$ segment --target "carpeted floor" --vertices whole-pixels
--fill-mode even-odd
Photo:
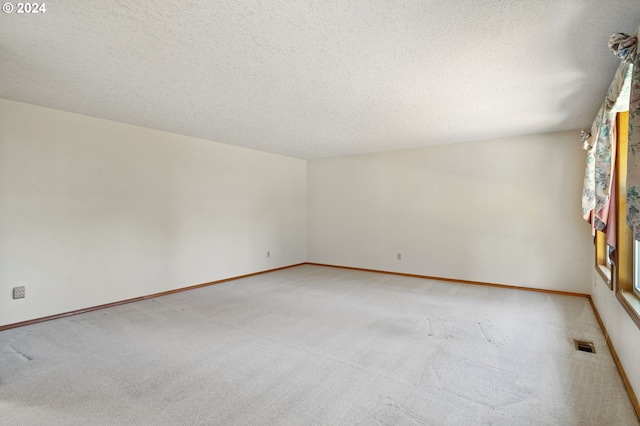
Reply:
[[[316,266],[306,265],[195,290],[0,332],[0,423],[4,425],[512,425],[640,425],[587,299],[583,298],[441,282]],[[573,338],[594,341],[597,355],[575,351]]]

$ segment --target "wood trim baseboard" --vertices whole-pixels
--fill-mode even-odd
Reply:
[[[145,300],[231,281],[250,277],[303,265],[310,265],[386,274],[401,276],[467,284],[487,286],[545,293],[574,296],[585,297],[589,300],[598,322],[603,332],[610,351],[637,415],[640,420],[640,405],[616,352],[593,300],[590,295],[585,294],[533,288],[466,280],[429,276],[363,268],[324,264],[309,262],[296,264],[214,281],[148,295],[114,302],[29,320],[0,326],[1,331],[66,317],[120,305]]]
[[[595,314],[597,320],[603,332],[604,336],[620,375],[639,420],[640,420],[640,405],[634,391],[618,356],[614,346],[609,337],[608,333],[594,302],[591,296],[588,296],[589,301]]]
[[[134,302],[141,301],[185,291],[196,289],[226,282],[286,269],[306,264],[301,263],[291,265],[262,271],[224,279],[171,290],[138,297],[85,308],[38,318],[0,326],[0,331],[6,330],[52,320],[80,314],[97,310]]]
[[[483,282],[439,277],[371,269],[309,262],[302,262],[304,263],[295,264],[248,274],[200,284],[123,300],[76,310],[9,324],[0,326],[1,331],[66,317],[120,305],[149,299],[208,286],[258,275],[303,265],[311,265],[344,269],[378,273],[409,277],[435,280],[449,282],[478,285],[529,291],[563,295],[584,297],[591,298],[586,294],[559,291],[516,286]]]
[[[588,294],[561,291],[517,286],[476,281],[440,277],[405,273],[354,267],[309,262],[304,263],[310,265],[321,266],[344,269],[378,273],[394,275],[407,277],[427,279],[441,281],[466,284],[479,285],[518,290],[519,290],[569,296],[584,297],[589,298]]]

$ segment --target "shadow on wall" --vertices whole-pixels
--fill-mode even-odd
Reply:
[[[553,6],[564,9],[562,13],[555,14],[556,18],[562,16],[562,23],[568,28],[562,32],[563,36],[556,41],[557,48],[566,51],[566,61],[573,70],[562,75],[544,77],[556,79],[557,91],[547,94],[547,99],[557,103],[558,116],[563,118],[561,123],[574,123],[578,121],[584,121],[583,128],[589,128],[606,94],[607,89],[619,64],[619,60],[608,48],[608,41],[612,33],[621,32],[632,34],[636,32],[640,19],[640,9],[636,0],[629,0],[617,7],[624,7],[627,12],[615,28],[602,27],[599,23],[599,15],[587,13],[587,5],[578,1],[566,2],[558,2]],[[571,39],[584,40],[586,45],[600,46],[598,50],[586,55],[564,47],[572,44]],[[610,5],[603,1],[600,5],[605,11]],[[589,117],[586,121],[577,119],[582,117]],[[584,100],[594,100],[593,104]],[[573,12],[573,17],[567,20],[572,14],[568,12]],[[584,91],[590,92],[585,97]],[[592,3],[588,8],[593,10]],[[548,37],[555,37],[552,33]]]

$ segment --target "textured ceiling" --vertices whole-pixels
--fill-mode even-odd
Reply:
[[[132,1],[112,0],[103,2],[62,0],[46,2],[46,13],[37,15],[0,14],[0,97],[300,158],[317,158],[582,128],[590,125],[619,61],[608,51],[607,42],[611,32],[635,32],[640,22],[640,0],[420,0],[410,1],[358,0],[172,1],[162,0]]]

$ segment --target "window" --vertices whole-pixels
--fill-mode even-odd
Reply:
[[[600,231],[596,231],[595,243],[596,247],[596,257],[595,259],[596,269],[606,284],[613,290],[612,279],[612,262],[610,258],[611,248],[606,242],[606,234]]]
[[[640,329],[640,243],[634,241],[632,233],[626,221],[626,185],[627,163],[628,133],[628,112],[619,112],[617,116],[617,154],[616,158],[617,180],[616,212],[617,216],[617,246],[615,276],[616,296],[619,301],[635,323]]]

